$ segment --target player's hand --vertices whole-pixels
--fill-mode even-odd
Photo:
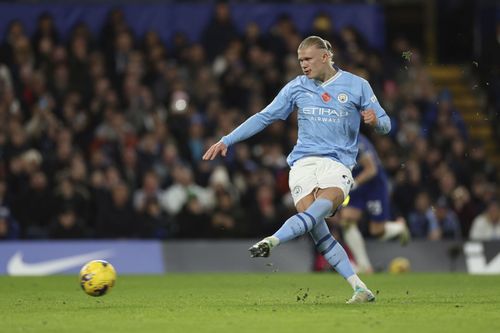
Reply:
[[[211,160],[215,159],[220,153],[224,158],[226,156],[228,147],[221,141],[218,141],[218,142],[212,145],[206,152],[203,156],[203,160]]]
[[[375,127],[378,123],[378,119],[374,110],[372,109],[369,109],[362,111],[361,114],[364,123],[370,126]]]

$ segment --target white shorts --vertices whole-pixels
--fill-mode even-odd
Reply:
[[[344,192],[344,199],[348,195],[353,183],[352,173],[349,168],[340,163],[329,158],[323,157],[312,156],[303,158],[295,162],[290,171],[289,176],[289,186],[295,206],[302,198],[313,192],[315,188],[325,189],[331,187],[338,187]]]

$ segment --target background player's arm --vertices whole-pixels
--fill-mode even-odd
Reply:
[[[361,185],[371,180],[377,174],[378,170],[378,168],[376,162],[374,158],[371,154],[366,154],[365,152],[360,158],[358,162],[362,167],[362,171],[358,174],[354,180],[356,185],[357,186]]]

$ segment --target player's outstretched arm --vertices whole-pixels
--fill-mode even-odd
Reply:
[[[207,150],[203,156],[203,160],[211,160],[215,159],[220,153],[224,158],[226,156],[228,148],[224,142],[220,141],[218,141],[218,142],[214,144]]]

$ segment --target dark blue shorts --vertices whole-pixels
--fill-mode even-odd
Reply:
[[[350,192],[350,201],[347,207],[354,207],[367,212],[370,221],[379,222],[384,222],[390,219],[390,211],[388,185],[386,181],[377,178],[362,185]]]

